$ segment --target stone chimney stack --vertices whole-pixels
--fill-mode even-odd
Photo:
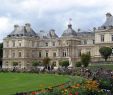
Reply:
[[[19,25],[14,25],[14,30],[17,30],[19,27]]]
[[[25,26],[25,30],[26,28],[27,32],[30,32],[31,28],[31,27],[30,23],[26,23]]]
[[[111,13],[107,13],[106,16],[106,20],[107,20],[112,16]]]

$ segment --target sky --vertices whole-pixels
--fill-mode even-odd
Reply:
[[[31,25],[31,26],[35,32],[39,32],[41,30],[47,31],[47,32],[51,29],[55,29],[56,33],[60,36],[67,27],[68,22],[70,17],[72,20],[71,22],[73,26],[73,29],[77,31],[77,29],[81,29],[81,31],[90,31],[95,27],[101,26],[104,22],[106,18],[105,19],[105,15],[108,11],[109,12],[112,14],[113,14],[113,0],[0,0],[0,42],[2,42],[3,38],[13,31],[15,23],[21,26],[25,25],[25,23],[30,23]]]

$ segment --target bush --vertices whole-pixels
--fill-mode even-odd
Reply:
[[[84,67],[87,67],[89,64],[91,58],[89,53],[84,54],[84,52],[81,56],[81,62]]]
[[[45,67],[46,69],[48,67],[51,59],[47,57],[43,59],[43,64]]]
[[[76,62],[75,66],[77,67],[81,67],[81,62],[79,61],[80,62]]]
[[[99,51],[101,55],[105,60],[106,62],[108,58],[112,53],[112,49],[109,47],[101,47],[99,50]]]
[[[60,61],[59,65],[66,68],[69,66],[69,61],[67,60],[63,61]]]
[[[40,63],[36,61],[33,61],[32,63],[32,67],[33,65],[34,67],[39,65]]]

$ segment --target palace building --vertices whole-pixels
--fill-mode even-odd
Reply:
[[[54,29],[52,29],[48,32],[41,31],[39,32],[38,33],[33,30],[31,25],[28,23],[23,26],[15,25],[14,26],[14,30],[8,35],[4,38],[3,43],[3,68],[12,68],[13,64],[11,63],[16,62],[18,63],[18,67],[23,68],[31,66],[33,61],[38,61],[42,62],[42,61],[45,57],[49,57],[51,60],[51,64],[56,64],[56,66],[59,66],[59,61],[64,60],[69,60],[71,66],[80,60],[80,56],[82,53],[86,53],[89,52],[91,56],[91,60],[92,62],[101,61],[103,60],[100,55],[99,50],[100,47],[107,46],[113,48],[113,16],[109,13],[106,14],[106,19],[105,23],[97,28],[95,28],[94,27],[93,32],[77,32],[73,29],[72,24],[68,24],[68,26],[66,30],[62,33],[61,37],[57,37],[59,36],[56,34]],[[113,56],[112,56],[107,60],[112,61],[113,61]]]

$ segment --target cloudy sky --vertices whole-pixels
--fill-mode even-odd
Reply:
[[[100,26],[105,20],[105,15],[108,11],[109,12],[113,14],[113,0],[0,0],[0,42],[1,42],[3,38],[13,30],[14,23],[15,24],[23,25],[26,23],[31,23],[32,26],[35,31],[38,32],[41,30],[48,31],[51,29],[55,29],[57,34],[60,36],[62,33],[67,27],[67,23],[69,22],[69,18],[73,18],[72,19],[73,28],[76,30],[79,28],[86,31],[90,30],[94,27]]]

